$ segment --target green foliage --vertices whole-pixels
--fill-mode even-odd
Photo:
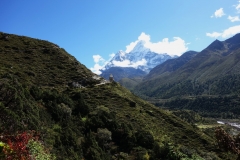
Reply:
[[[110,160],[110,159],[109,155],[106,154],[101,147],[99,147],[95,137],[94,133],[90,132],[86,137],[86,138],[83,149],[84,149],[84,156],[86,159],[99,160],[104,160],[102,159]]]
[[[29,141],[27,145],[29,149],[29,152],[31,155],[32,156],[37,160],[54,160],[55,158],[55,157],[46,152],[46,151],[44,147],[39,141],[36,141],[32,139],[32,140]]]
[[[0,141],[0,157],[1,159],[5,159],[6,155],[5,153],[7,152],[11,152],[11,150],[9,146],[5,143]]]
[[[98,128],[97,133],[97,138],[99,139],[100,143],[104,144],[108,141],[112,140],[112,134],[108,129],[104,128]]]
[[[212,96],[214,97],[198,97],[190,99],[191,98],[179,98],[167,101],[166,102],[161,104],[157,104],[157,105],[162,107],[166,107],[170,109],[183,109],[192,110],[198,112],[201,116],[208,117],[221,118],[225,118],[229,119],[238,118],[240,115],[239,108],[240,102],[240,98],[237,96],[228,96],[224,97],[222,96],[216,97]],[[176,111],[175,114],[179,114]],[[189,116],[188,119],[190,118]]]
[[[137,143],[141,146],[148,149],[152,149],[154,144],[154,139],[152,135],[150,135],[152,134],[146,131],[137,131],[137,134],[136,132],[135,136],[137,140]]]
[[[183,120],[193,125],[196,123],[206,122],[205,121],[205,119],[198,114],[198,113],[191,110],[174,110],[172,113],[178,117],[179,117]]]
[[[240,75],[236,74],[231,74],[233,75],[228,75],[214,79],[210,79],[201,83],[199,81],[193,80],[185,80],[179,81],[172,83],[168,82],[160,84],[157,85],[158,86],[153,86],[154,83],[156,85],[156,80],[155,80],[144,82],[144,84],[139,84],[142,86],[136,86],[136,88],[132,91],[139,95],[143,97],[146,96],[153,98],[153,97],[166,99],[167,98],[193,96],[200,96],[207,95],[212,96],[210,95],[219,96],[238,95],[240,92]]]

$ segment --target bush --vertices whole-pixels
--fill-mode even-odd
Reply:
[[[7,160],[18,159],[31,160],[29,159],[42,160],[50,160],[55,159],[55,157],[46,152],[43,145],[38,140],[38,136],[34,136],[34,132],[24,132],[14,135],[6,135],[2,136],[0,143],[0,158],[3,158]]]
[[[48,153],[46,151],[44,148],[44,146],[38,141],[36,141],[32,139],[28,142],[27,147],[28,145],[30,155],[36,159],[34,160],[52,160],[56,159],[55,157]]]
[[[99,145],[106,149],[110,149],[110,148],[111,144],[110,146],[109,141],[113,140],[112,139],[112,135],[111,131],[110,131],[106,128],[98,128],[97,133],[97,139],[99,143]]]
[[[148,149],[152,149],[154,145],[154,139],[151,133],[147,131],[138,131],[136,134],[137,143],[141,146]]]

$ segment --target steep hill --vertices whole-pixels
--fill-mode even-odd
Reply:
[[[240,65],[240,34],[238,34],[233,37],[223,42],[216,40],[205,49],[192,58],[191,60],[183,65],[179,68],[172,72],[168,74],[162,74],[154,76],[150,76],[137,86],[135,92],[138,94],[147,96],[152,97],[165,98],[194,95],[223,95],[238,94],[240,87],[240,69],[239,71]]]
[[[204,159],[232,159],[237,157],[226,153],[216,147],[214,138],[197,128],[183,121],[169,112],[160,109],[139,98],[126,89],[122,87],[117,83],[107,83],[99,77],[92,73],[74,58],[65,51],[54,44],[49,42],[5,33],[0,33],[0,121],[0,158],[12,158],[19,159],[31,154],[27,157],[40,157],[43,159],[85,159],[93,160],[122,159],[179,159],[183,158],[190,159],[196,159],[201,157]]]
[[[76,60],[73,56],[69,55],[66,51],[55,44],[46,41],[34,39],[22,36],[18,36],[1,33],[0,36],[1,43],[0,46],[0,51],[1,57],[0,62],[1,66],[0,71],[0,75],[9,74],[16,76],[20,82],[42,86],[62,87],[68,85],[73,82],[77,82],[84,86],[91,85],[91,83],[96,84],[97,82],[96,77],[94,80],[95,75],[83,65]]]

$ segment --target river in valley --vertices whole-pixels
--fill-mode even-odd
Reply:
[[[219,124],[227,125],[240,129],[240,125],[239,122],[233,122],[225,120],[220,120],[216,122]]]

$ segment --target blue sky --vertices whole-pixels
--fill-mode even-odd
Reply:
[[[200,51],[209,45],[214,39],[224,40],[240,32],[240,1],[236,0],[139,0],[65,0],[0,0],[0,31],[8,33],[22,35],[50,41],[58,45],[76,58],[89,69],[96,70],[109,60],[110,56],[120,50],[129,51],[139,39],[145,39],[161,53],[161,48],[166,48],[165,52],[170,48],[175,48],[174,54],[181,55],[183,51],[191,50]]]

